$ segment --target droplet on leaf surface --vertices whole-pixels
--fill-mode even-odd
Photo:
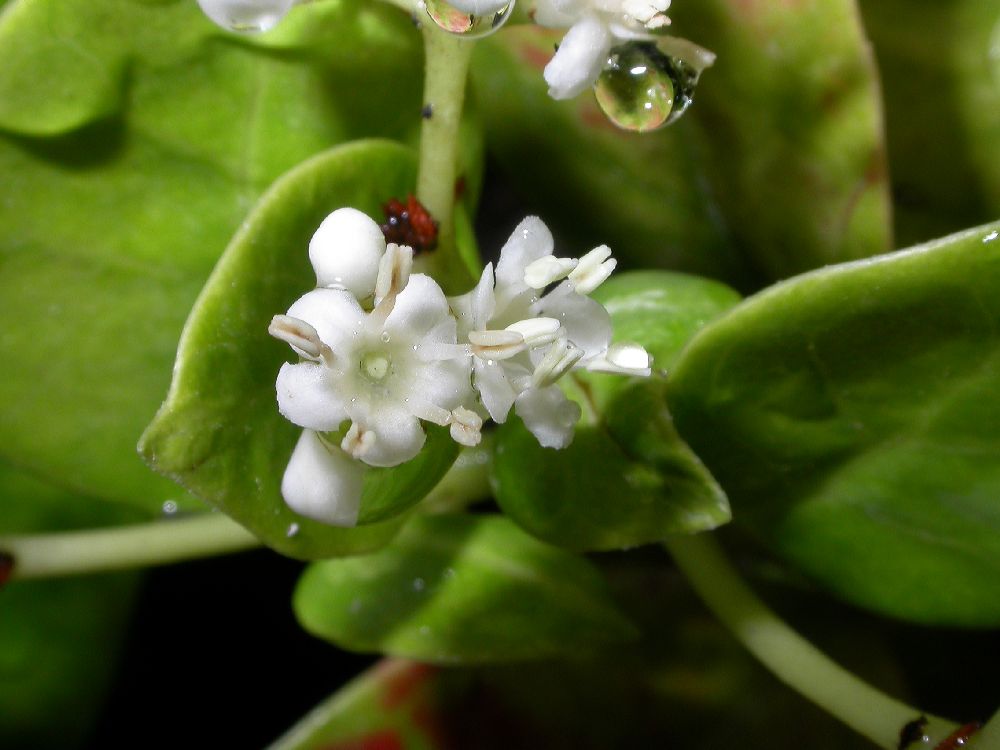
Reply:
[[[469,39],[484,37],[498,30],[509,18],[514,7],[514,0],[494,11],[483,13],[473,13],[462,10],[443,0],[424,0],[424,7],[428,15],[437,26],[446,32]]]
[[[683,115],[692,102],[699,74],[697,69],[683,60],[668,55],[659,50],[654,42],[629,42],[611,49],[606,67],[601,73],[594,87],[595,96],[599,106],[612,123],[625,130],[636,132],[648,132],[670,124]]]
[[[267,31],[275,26],[292,7],[293,0],[198,0],[201,9],[214,23],[228,30],[244,33],[257,33]]]

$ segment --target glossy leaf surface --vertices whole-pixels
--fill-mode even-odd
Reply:
[[[324,217],[337,207],[352,206],[373,215],[387,198],[410,192],[415,176],[415,157],[407,147],[385,141],[361,141],[331,150],[304,163],[282,178],[267,192],[231,243],[209,280],[189,320],[179,348],[174,381],[167,400],[142,439],[142,451],[151,464],[240,522],[271,546],[293,556],[318,557],[364,552],[382,544],[399,528],[399,514],[430,491],[457,456],[457,446],[443,429],[431,430],[421,455],[399,467],[367,470],[361,504],[361,521],[383,521],[351,529],[335,528],[300,517],[286,506],[280,494],[281,479],[300,430],[278,413],[274,381],[282,362],[297,359],[288,347],[266,335],[269,321],[316,284],[306,250],[311,236]]]
[[[731,516],[724,492],[676,432],[666,405],[664,371],[669,369],[681,348],[697,330],[738,302],[740,296],[720,283],[668,272],[637,272],[620,275],[602,285],[593,296],[607,306],[612,318],[616,340],[642,343],[653,356],[655,373],[648,382],[621,376],[574,373],[568,391],[582,403],[584,414],[571,445],[564,450],[544,449],[515,416],[499,429],[494,471],[497,499],[502,509],[527,531],[551,543],[577,550],[619,549],[657,541],[668,534],[700,532],[726,523]]]
[[[252,38],[228,34],[210,23],[192,0],[107,0],[20,0],[6,6],[0,18],[0,171],[5,176],[0,211],[0,318],[24,323],[8,326],[0,340],[0,360],[7,364],[0,386],[0,456],[86,494],[123,500],[158,514],[164,500],[200,508],[169,481],[150,472],[135,453],[135,443],[166,393],[178,337],[188,312],[216,260],[254,202],[274,179],[306,158],[334,144],[363,135],[404,137],[415,131],[420,105],[420,39],[406,15],[388,6],[342,0],[296,8],[274,33]],[[392,79],[399,85],[390,101],[374,82]]]
[[[811,273],[765,291],[701,331],[684,352],[670,380],[670,405],[679,429],[728,492],[736,520],[747,524],[789,561],[848,600],[883,613],[930,624],[993,626],[1000,623],[1000,471],[995,457],[1000,446],[1000,293],[1000,227],[991,224],[907,251]]]
[[[305,629],[350,650],[405,656],[442,664],[525,660],[565,653],[580,653],[631,638],[635,630],[619,612],[596,569],[582,558],[532,539],[504,517],[443,515],[415,517],[390,545],[371,555],[313,563],[307,570],[295,591],[294,608]]]

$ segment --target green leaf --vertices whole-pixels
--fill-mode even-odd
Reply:
[[[638,135],[615,130],[586,93],[567,103],[549,100],[541,73],[562,33],[520,26],[480,44],[473,77],[490,143],[513,183],[571,242],[588,247],[601,240],[630,262],[685,270],[751,285],[760,277],[776,279],[825,264],[867,256],[890,249],[890,216],[877,74],[852,0],[800,4],[708,0],[671,6],[671,31],[719,53],[716,65],[703,73],[692,108],[678,123],[660,132]]]
[[[995,458],[1000,446],[1000,366],[999,224],[970,230],[911,250],[808,274],[765,291],[701,331],[686,349],[671,378],[669,402],[680,432],[721,482],[733,504],[736,516],[784,557],[846,599],[880,612],[923,623],[980,626],[1000,625],[1000,469]]]
[[[564,450],[543,449],[519,419],[513,417],[499,429],[494,474],[497,500],[504,512],[527,531],[544,540],[575,550],[619,549],[657,541],[672,533],[691,533],[717,527],[731,518],[725,493],[675,431],[667,406],[662,375],[645,382],[619,376],[575,373],[569,390],[582,404],[585,415],[570,446]],[[594,295],[611,313],[616,340],[640,342],[653,356],[656,371],[669,368],[685,343],[700,328],[738,302],[740,297],[724,285],[700,278],[662,272],[636,272],[621,275],[603,285]]]
[[[119,640],[124,631],[138,577],[118,574],[45,581],[14,581],[0,588],[0,733],[0,746],[30,750],[34,748],[69,748],[82,745],[92,725],[114,671]],[[136,519],[137,514],[127,509],[71,495],[0,464],[0,534],[23,533],[113,524]]]
[[[864,0],[860,3],[866,28],[874,44],[884,88],[888,146],[892,157],[892,176],[899,240],[906,244],[921,241],[995,218],[1000,210],[1000,57],[994,52],[998,41],[996,21],[1000,14],[999,0],[951,0],[929,3],[914,3],[903,0]]]
[[[143,436],[140,449],[151,465],[240,522],[272,547],[292,556],[310,558],[364,552],[382,545],[398,530],[403,518],[394,518],[424,497],[445,473],[459,452],[445,429],[429,430],[427,444],[416,458],[396,468],[367,470],[361,505],[361,521],[382,523],[354,529],[335,528],[300,517],[286,506],[279,492],[282,475],[301,429],[279,415],[273,385],[281,364],[293,356],[287,346],[268,337],[267,328],[272,316],[285,310],[316,283],[306,250],[310,237],[325,216],[337,207],[352,206],[373,215],[388,198],[412,191],[417,162],[411,149],[388,141],[358,141],[318,155],[285,175],[266,193],[227,248],[191,314],[179,346],[175,375],[167,400]]]
[[[405,656],[437,663],[475,663],[529,659],[564,653],[578,653],[632,637],[635,631],[608,596],[599,573],[584,559],[532,539],[503,517],[444,515],[415,517],[390,545],[372,555],[314,563],[307,569],[296,590],[293,604],[300,622],[310,632],[352,650]]]
[[[135,453],[135,443],[167,391],[178,337],[188,312],[216,260],[254,202],[275,178],[310,156],[334,144],[360,136],[410,137],[418,126],[421,103],[421,55],[419,37],[406,14],[388,6],[356,0],[334,0],[296,8],[274,33],[254,38],[228,34],[210,24],[191,0],[144,2],[133,0],[21,0],[6,6],[0,18],[0,172],[5,176],[0,212],[0,318],[13,323],[0,338],[0,360],[7,364],[0,386],[0,457],[83,493],[125,501],[157,513],[165,499],[202,507],[148,469]],[[385,97],[384,81],[393,81],[393,97]]]

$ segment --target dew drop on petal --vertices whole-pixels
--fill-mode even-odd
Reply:
[[[387,343],[389,342],[391,338],[389,333],[384,331],[381,335],[380,338],[382,342]]]
[[[629,42],[612,49],[609,55],[607,67],[603,70],[594,86],[595,97],[599,106],[611,122],[620,128],[634,132],[648,132],[672,123],[682,116],[692,103],[699,72],[683,60],[665,54],[659,50],[654,42]]]
[[[453,6],[444,0],[424,0],[423,4],[427,14],[438,27],[447,32],[465,38],[481,38],[494,32],[504,25],[509,18],[514,7],[514,1],[493,12],[481,14],[474,14],[463,11]]]
[[[267,31],[276,25],[292,7],[293,0],[198,0],[201,9],[214,23],[227,30],[244,33],[257,33]]]

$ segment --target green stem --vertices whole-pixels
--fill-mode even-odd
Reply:
[[[12,579],[28,579],[93,573],[164,564],[233,552],[259,546],[260,542],[241,526],[224,515],[207,514],[196,517],[101,529],[34,535],[0,536],[0,550],[14,559]]]
[[[672,538],[665,544],[700,597],[741,643],[783,682],[882,748],[898,750],[901,728],[921,716],[927,716],[924,734],[928,739],[920,746],[933,748],[957,728],[956,724],[923,713],[884,694],[838,665],[790,627],[756,596],[730,564],[715,540],[706,535]]]
[[[424,104],[426,108],[421,130],[417,198],[439,224],[438,248],[427,256],[425,268],[441,285],[449,295],[465,291],[472,280],[456,250],[454,212],[460,125],[465,93],[467,75],[474,43],[443,32],[428,20],[422,27],[425,49]]]

